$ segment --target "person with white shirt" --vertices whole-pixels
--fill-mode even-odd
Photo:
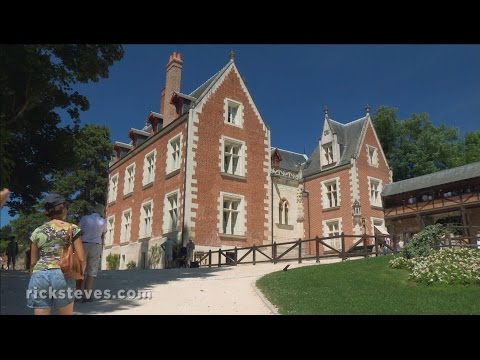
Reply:
[[[82,231],[82,242],[84,247],[86,262],[85,278],[83,284],[83,288],[85,296],[82,302],[89,302],[93,300],[91,292],[97,274],[101,255],[104,244],[104,239],[107,228],[107,222],[103,217],[105,213],[105,207],[101,204],[96,204],[94,212],[81,218],[78,225]]]

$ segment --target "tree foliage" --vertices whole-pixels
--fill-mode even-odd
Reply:
[[[393,180],[398,181],[419,176],[454,167],[480,160],[480,133],[467,133],[464,141],[460,139],[456,128],[450,128],[443,125],[435,127],[426,113],[414,114],[404,120],[399,120],[397,116],[397,109],[383,106],[378,108],[372,120],[389,165],[393,172]],[[472,149],[466,150],[467,146]]]
[[[54,172],[50,175],[53,186],[51,191],[63,195],[69,202],[68,220],[77,223],[82,215],[94,209],[94,202],[105,203],[105,193],[108,182],[108,164],[112,151],[109,135],[109,131],[105,126],[88,124],[74,134],[72,147],[74,155],[70,160],[69,167],[61,171]],[[0,229],[0,234],[7,236],[13,234],[17,235],[17,239],[27,241],[32,231],[47,220],[44,214],[43,205],[40,201],[27,212],[19,211],[19,217],[13,220],[7,225]]]
[[[77,221],[84,214],[93,210],[95,202],[103,204],[106,202],[106,193],[108,186],[108,167],[112,152],[109,129],[102,125],[96,125],[88,124],[81,129],[75,136],[73,145],[74,155],[71,160],[71,166],[67,169],[57,171],[52,174],[53,186],[52,191],[60,194],[70,200],[69,214],[72,220]]]
[[[110,66],[123,57],[122,45],[56,44],[53,45],[0,45],[0,188],[7,187],[12,191],[8,205],[12,214],[19,210],[32,211],[32,207],[45,192],[50,190],[52,186],[51,173],[57,170],[68,168],[74,152],[72,139],[77,131],[81,112],[89,109],[89,101],[72,88],[75,83],[97,82],[101,78],[107,78]],[[58,112],[62,108],[73,120],[73,126],[60,126],[61,119]]]

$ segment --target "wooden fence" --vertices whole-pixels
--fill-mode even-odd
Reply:
[[[377,256],[382,254],[381,243],[391,252],[395,253],[399,251],[398,244],[393,238],[389,243],[386,239],[391,237],[384,235],[345,235],[343,232],[341,235],[328,237],[310,239],[279,243],[275,242],[267,245],[255,245],[251,247],[237,247],[230,249],[226,249],[210,250],[202,255],[198,256],[199,266],[205,266],[209,267],[216,266],[235,266],[238,264],[251,264],[271,262],[275,264],[282,261],[288,261],[297,260],[299,264],[304,260],[311,260],[315,259],[318,263],[320,259],[340,257],[343,260],[353,257],[360,257]],[[309,253],[314,252],[314,254],[303,254],[303,249],[314,242],[314,251],[309,251]],[[328,240],[338,240],[339,238],[341,242],[341,247],[337,248]],[[346,245],[346,239],[353,238],[351,247]],[[288,246],[288,248],[279,251],[279,247],[283,247]],[[286,258],[288,253],[290,257]]]

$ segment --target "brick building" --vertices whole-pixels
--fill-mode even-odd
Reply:
[[[180,86],[183,62],[179,53],[172,53],[166,67],[166,82],[161,94],[160,112],[151,112],[147,117],[145,128],[129,130],[130,144],[115,142],[116,155],[109,169],[109,188],[107,204],[107,219],[108,227],[102,267],[105,267],[105,257],[110,253],[120,255],[120,269],[125,268],[128,261],[135,261],[139,267],[149,267],[149,249],[153,246],[163,243],[167,237],[175,239],[179,246],[186,244],[190,235],[195,239],[196,250],[262,244],[270,237],[270,133],[256,107],[231,55],[230,60],[222,69],[189,94],[182,93]]]
[[[343,233],[353,235],[360,235],[364,232],[374,235],[376,226],[379,230],[384,230],[384,222],[382,202],[380,194],[384,186],[392,181],[391,173],[371,120],[368,106],[365,116],[344,125],[330,118],[326,108],[323,128],[318,145],[304,166],[303,172],[304,192],[303,201],[305,238],[334,236]],[[341,249],[341,242],[339,238],[330,240],[330,244],[337,249]],[[353,212],[354,204],[358,204],[355,215]],[[347,245],[352,244],[352,237],[346,241]],[[365,229],[363,228],[362,219],[365,219]]]
[[[362,234],[363,228],[352,218],[352,206],[356,200],[361,204],[362,216],[366,218],[366,232],[373,233],[374,225],[384,226],[380,193],[384,185],[392,181],[389,169],[368,112],[365,117],[344,125],[329,118],[325,111],[324,125],[319,144],[310,157],[289,151],[271,147],[270,131],[263,120],[235,64],[232,54],[228,63],[204,83],[188,94],[182,92],[180,86],[183,63],[179,53],[173,53],[167,63],[165,88],[161,91],[160,111],[149,113],[142,129],[131,128],[128,132],[131,141],[127,143],[115,142],[116,155],[110,164],[107,215],[108,229],[102,267],[108,254],[119,254],[121,270],[130,261],[135,261],[140,268],[149,267],[150,249],[171,237],[182,247],[192,235],[196,244],[196,251],[204,251],[269,244],[273,241],[283,242],[301,238],[307,239],[341,233]]]

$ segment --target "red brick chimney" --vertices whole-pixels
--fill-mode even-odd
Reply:
[[[169,61],[166,66],[166,82],[164,92],[162,95],[163,107],[161,105],[161,113],[163,110],[163,126],[166,126],[178,117],[179,114],[177,114],[175,105],[170,103],[174,91],[180,92],[181,74],[183,62],[181,59],[180,53],[174,52],[169,56]]]

